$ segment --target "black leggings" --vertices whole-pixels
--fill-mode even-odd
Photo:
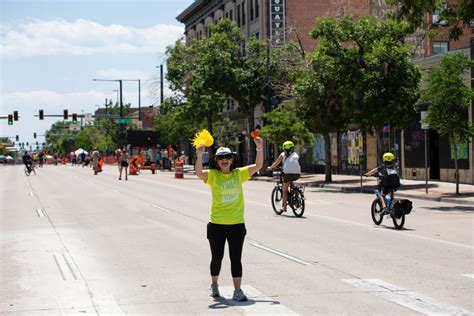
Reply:
[[[246,232],[245,224],[224,225],[218,224],[208,223],[207,228],[207,238],[208,238],[211,250],[212,258],[210,265],[211,276],[218,276],[220,272],[222,260],[224,255],[225,241],[227,240],[229,247],[229,254],[231,262],[231,271],[232,277],[242,277],[242,267],[241,260],[243,244],[245,238]]]

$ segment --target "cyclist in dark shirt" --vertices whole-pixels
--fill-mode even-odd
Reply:
[[[22,158],[23,160],[23,162],[27,168],[28,172],[31,172],[32,168],[32,164],[33,162],[32,158],[28,152],[25,152],[25,153]]]
[[[393,199],[393,194],[394,190],[398,189],[400,185],[400,180],[396,168],[395,161],[395,157],[392,153],[388,152],[383,155],[383,164],[371,170],[364,175],[371,176],[378,173],[381,179],[379,183],[378,191],[381,193],[382,199],[382,210],[387,209],[386,199],[386,195],[390,195],[390,198]]]

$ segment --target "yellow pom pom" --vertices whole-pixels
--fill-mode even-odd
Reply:
[[[205,129],[204,129],[200,132],[195,134],[195,136],[193,140],[193,144],[196,148],[201,146],[205,146],[208,147],[212,146],[214,142],[214,140],[211,134]]]

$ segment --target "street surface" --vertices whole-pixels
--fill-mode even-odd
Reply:
[[[0,166],[1,196],[0,315],[63,315],[68,314],[91,315],[217,315],[274,314],[329,315],[335,314],[370,315],[470,314],[474,313],[474,208],[470,206],[420,200],[414,200],[414,212],[407,216],[404,230],[394,231],[392,221],[386,218],[381,226],[374,226],[370,216],[370,205],[374,196],[367,194],[330,192],[315,188],[306,188],[307,207],[303,218],[295,218],[291,211],[281,217],[273,213],[269,199],[274,183],[252,180],[244,184],[247,234],[243,254],[243,290],[250,297],[248,302],[237,303],[231,300],[232,286],[228,255],[224,257],[219,288],[224,298],[215,300],[208,296],[210,251],[205,237],[211,199],[210,188],[192,175],[185,174],[183,179],[174,179],[174,173],[144,171],[140,176],[130,176],[128,181],[118,181],[118,168],[109,165],[96,177],[89,167],[50,166],[37,170],[37,175],[25,176],[22,166]]]

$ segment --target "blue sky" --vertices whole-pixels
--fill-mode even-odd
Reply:
[[[33,132],[42,135],[58,118],[47,118],[43,121],[33,117],[42,108],[46,114],[61,114],[66,107],[70,113],[91,113],[97,109],[97,105],[104,103],[106,98],[116,101],[119,84],[114,82],[93,82],[92,78],[111,79],[141,79],[141,106],[147,106],[159,103],[159,71],[156,67],[163,61],[165,48],[181,37],[185,27],[174,18],[194,1],[190,0],[75,0],[0,0],[0,70],[1,74],[0,95],[0,115],[6,115],[18,109],[21,119],[9,127],[6,120],[0,120],[0,137],[20,135],[20,142],[44,141],[43,136],[33,140]],[[123,101],[138,107],[138,82],[124,82],[123,89]]]

